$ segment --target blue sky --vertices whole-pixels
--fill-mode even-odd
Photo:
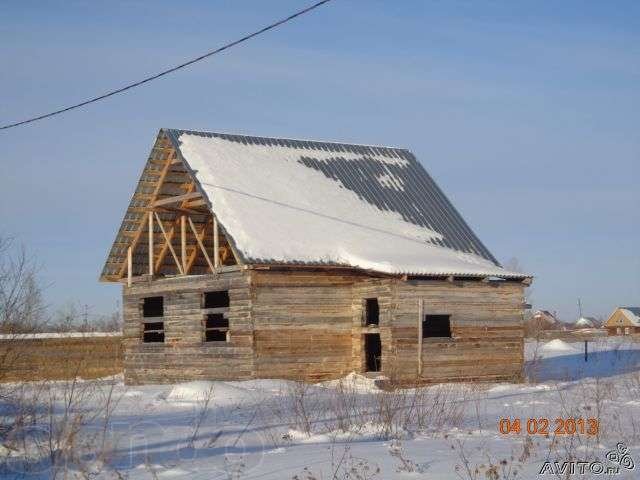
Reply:
[[[412,149],[490,250],[503,262],[514,256],[526,270],[536,276],[531,295],[534,306],[558,311],[566,321],[577,316],[576,300],[581,297],[586,314],[606,316],[615,305],[640,304],[640,2],[598,2],[592,1],[462,2],[333,0],[328,6],[251,42],[137,90],[66,115],[0,133],[0,234],[14,234],[40,260],[47,299],[53,307],[71,300],[89,304],[95,313],[116,309],[120,288],[96,280],[158,128],[171,127],[402,146]],[[195,2],[49,2],[7,1],[0,3],[0,123],[14,121],[84,99],[195,56],[301,8],[307,1],[233,1]]]

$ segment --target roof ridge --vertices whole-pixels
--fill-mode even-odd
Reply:
[[[320,144],[329,144],[345,146],[370,147],[377,148],[383,148],[395,150],[400,150],[411,153],[413,156],[413,153],[410,149],[403,147],[384,145],[330,141],[305,138],[277,137],[272,136],[256,135],[234,133],[230,132],[197,130],[173,128],[165,128],[160,129],[163,130],[195,134],[223,135],[274,140],[281,140],[299,142],[308,142]]]

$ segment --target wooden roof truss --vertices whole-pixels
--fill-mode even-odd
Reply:
[[[130,283],[137,277],[151,278],[161,276],[194,275],[216,272],[226,266],[239,264],[238,257],[222,226],[210,209],[208,199],[203,195],[184,161],[167,136],[160,131],[143,171],[111,250],[100,279],[112,282],[126,281]]]

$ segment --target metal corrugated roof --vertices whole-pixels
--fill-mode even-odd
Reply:
[[[407,222],[436,231],[443,237],[429,240],[435,245],[466,253],[475,254],[499,266],[497,260],[482,243],[415,156],[408,149],[379,146],[267,137],[173,129],[163,129],[176,147],[180,148],[179,136],[185,134],[216,138],[245,145],[276,146],[306,150],[299,156],[298,163],[319,172],[355,193],[358,197],[381,210],[396,212]],[[269,264],[270,259],[248,259]],[[463,272],[450,272],[454,274]]]

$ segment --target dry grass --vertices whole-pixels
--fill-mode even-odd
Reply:
[[[71,379],[77,376],[86,379],[98,378],[122,373],[123,365],[121,342],[121,337],[116,336],[73,338],[26,339],[15,336],[10,339],[0,340],[0,357],[10,360],[3,363],[2,374],[2,382],[53,380]]]

